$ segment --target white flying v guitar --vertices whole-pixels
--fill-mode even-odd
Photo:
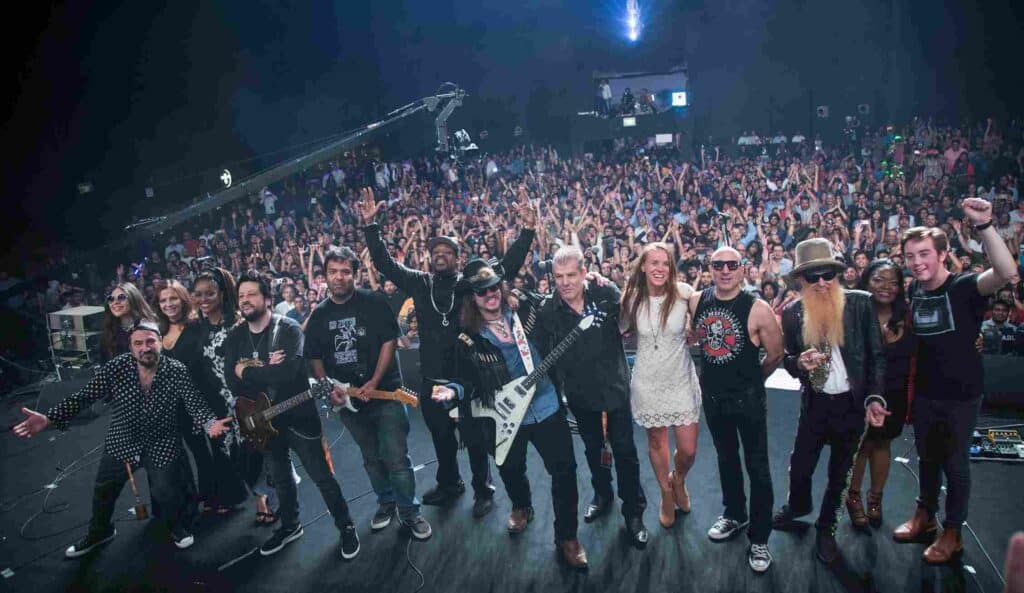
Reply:
[[[608,314],[593,306],[584,311],[584,315],[577,325],[544,359],[531,373],[508,382],[494,394],[494,407],[488,407],[478,397],[470,401],[472,416],[478,418],[492,418],[495,423],[495,461],[497,465],[503,465],[535,392],[537,384],[557,361],[578,339],[589,327],[599,327]],[[453,415],[457,415],[457,409],[453,409]]]

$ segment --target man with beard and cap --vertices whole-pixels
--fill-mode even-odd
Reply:
[[[225,342],[224,364],[226,384],[234,395],[252,397],[263,392],[276,405],[310,389],[304,359],[304,336],[298,323],[291,319],[271,312],[272,295],[269,283],[253,270],[241,275],[238,281],[238,310],[246,322],[230,330]],[[314,399],[308,399],[275,417],[272,424],[279,433],[267,442],[264,457],[267,470],[276,487],[280,502],[278,513],[282,526],[258,549],[262,556],[272,555],[303,535],[295,482],[293,478],[290,451],[294,451],[319,491],[341,535],[341,557],[349,561],[358,554],[360,547],[358,536],[340,487],[333,475],[322,444],[322,428]],[[320,390],[326,388],[325,382],[321,382]]]
[[[788,502],[773,516],[773,528],[792,531],[798,524],[796,519],[812,512],[812,475],[825,444],[831,447],[826,488],[817,520],[816,557],[828,565],[840,558],[835,539],[838,517],[854,460],[867,424],[878,427],[890,413],[882,395],[885,385],[885,363],[880,331],[869,292],[843,289],[837,277],[846,267],[835,260],[829,241],[825,239],[809,239],[797,244],[795,266],[789,278],[801,284],[800,298],[784,308],[782,320],[785,348],[784,364],[788,372],[802,383],[801,411],[790,461]]]
[[[92,516],[87,534],[64,552],[67,558],[78,558],[113,539],[116,534],[112,519],[116,501],[129,477],[127,466],[146,469],[154,511],[160,509],[179,549],[188,548],[195,541],[190,529],[198,513],[190,467],[181,447],[182,434],[191,427],[180,427],[178,410],[181,403],[198,426],[202,426],[211,438],[217,438],[226,431],[231,418],[218,419],[192,384],[184,364],[172,358],[161,356],[161,333],[156,322],[143,319],[136,322],[129,335],[130,352],[121,354],[102,366],[96,376],[81,390],[55,405],[44,414],[23,407],[27,419],[13,428],[17,436],[30,438],[52,424],[66,430],[71,419],[91,404],[101,400],[109,401],[113,409],[94,488]]]
[[[930,564],[945,564],[962,550],[961,529],[966,520],[971,487],[969,450],[978,416],[983,386],[982,359],[975,346],[988,298],[1008,283],[1016,283],[1019,278],[1013,256],[992,224],[992,204],[980,198],[968,198],[962,201],[963,212],[974,228],[992,267],[980,273],[952,273],[944,266],[950,251],[948,237],[940,228],[918,227],[907,230],[902,236],[902,249],[906,263],[915,279],[907,292],[910,301],[914,333],[918,339],[912,408],[915,442],[919,458],[919,493],[915,515],[895,530],[894,539],[903,544],[932,538],[938,528],[936,519],[942,475],[946,477],[947,492],[942,535],[924,551],[923,559]]]
[[[385,529],[396,515],[414,537],[423,541],[431,536],[431,526],[422,516],[415,495],[415,476],[407,444],[409,425],[407,410],[401,401],[372,399],[365,393],[376,390],[394,391],[402,385],[395,359],[396,343],[400,333],[397,321],[382,294],[354,287],[360,260],[348,246],[329,250],[323,260],[330,295],[314,309],[306,324],[306,356],[309,360],[313,377],[318,381],[329,377],[359,390],[355,397],[362,401],[357,413],[341,407],[339,417],[360,448],[365,468],[378,501],[378,509],[370,524],[374,531]],[[332,391],[331,400],[336,407],[347,403],[348,394],[337,384]]]
[[[517,311],[512,311],[507,304],[509,291],[498,272],[482,259],[473,259],[463,269],[464,283],[470,291],[461,300],[461,332],[454,347],[456,351],[455,371],[452,383],[433,386],[433,400],[446,407],[457,398],[461,415],[470,415],[470,400],[479,399],[486,407],[494,408],[495,393],[512,380],[530,374],[547,353],[536,339],[539,328],[537,312],[540,296],[529,295],[521,300]],[[555,543],[561,558],[567,565],[578,570],[587,569],[586,553],[578,539],[576,466],[569,426],[551,378],[545,375],[535,384],[535,390],[499,472],[511,500],[512,510],[507,522],[508,533],[514,536],[525,531],[534,514],[530,485],[527,475],[527,442],[533,444],[550,476],[554,521]],[[495,450],[495,426],[488,420],[477,420],[486,428],[473,437],[487,439],[483,445],[489,450]]]
[[[420,362],[423,385],[420,395],[422,413],[432,436],[437,458],[437,485],[422,496],[422,503],[430,505],[444,505],[466,491],[460,476],[456,456],[458,445],[453,424],[444,408],[431,398],[432,386],[446,384],[453,371],[455,343],[458,335],[458,296],[456,292],[459,245],[454,238],[442,236],[431,238],[427,245],[431,258],[429,273],[408,268],[392,259],[382,239],[380,228],[375,222],[376,214],[385,203],[375,201],[372,189],[362,189],[363,200],[358,203],[368,249],[375,267],[413,299],[421,337]],[[473,515],[479,519],[493,509],[493,492],[487,450],[476,444],[480,439],[466,437],[469,432],[479,429],[470,418],[458,423],[469,453],[475,497]],[[535,236],[536,211],[524,204],[517,209],[522,232],[508,249],[500,264],[504,274],[514,276],[522,266]]]

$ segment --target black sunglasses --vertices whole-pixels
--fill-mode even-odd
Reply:
[[[834,268],[822,271],[804,272],[801,274],[806,283],[815,284],[820,280],[831,281],[837,276],[837,272]]]
[[[494,292],[500,291],[500,284],[496,284],[487,288],[475,289],[473,291],[476,296],[482,297]]]
[[[727,268],[731,271],[736,271],[740,266],[740,262],[736,260],[730,260],[726,261],[715,261],[711,262],[711,266],[715,271],[720,271]]]
[[[126,293],[121,293],[117,295],[108,295],[106,299],[107,303],[112,303],[116,301],[119,302],[125,302],[128,298]]]

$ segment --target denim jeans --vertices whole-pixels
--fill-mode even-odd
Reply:
[[[361,450],[365,469],[380,505],[397,505],[401,520],[411,519],[419,514],[419,503],[415,495],[415,478],[407,445],[407,437],[410,428],[407,411],[404,405],[395,401],[375,401],[366,405],[357,413],[343,411],[339,416]]]
[[[980,397],[964,401],[956,400],[934,400],[923,397],[915,397],[912,403],[916,450],[919,457],[919,503],[933,516],[937,510],[939,492],[942,480],[941,474],[945,474],[947,483],[946,510],[943,526],[960,528],[967,518],[968,506],[971,485],[969,451],[981,401]]]
[[[766,394],[763,386],[759,385],[742,394],[719,395],[705,389],[703,393],[703,405],[708,427],[716,449],[724,509],[723,516],[741,522],[751,521],[747,536],[752,544],[766,544],[771,532],[772,508],[774,501],[768,456],[766,416]],[[744,487],[743,470],[740,458],[740,444],[742,440],[743,455],[751,491],[749,515]]]
[[[169,529],[176,527],[190,529],[198,514],[198,510],[191,470],[184,455],[180,454],[175,460],[159,468],[154,468],[145,457],[140,464],[133,464],[133,472],[138,483],[137,469],[145,468],[150,490],[151,506],[154,516],[163,520]],[[118,461],[104,453],[101,459],[95,482],[89,534],[97,538],[104,536],[114,530],[112,520],[116,502],[128,479],[128,475],[124,462]]]
[[[296,485],[292,477],[292,466],[289,454],[290,449],[295,451],[311,479],[317,487],[333,518],[336,526],[340,531],[352,522],[346,502],[342,494],[340,486],[332,474],[327,462],[322,441],[322,430],[318,430],[316,434],[306,434],[290,426],[279,428],[279,435],[269,441],[265,455],[266,468],[277,490],[280,501],[278,514],[281,518],[283,528],[293,528],[299,524],[299,510]]]

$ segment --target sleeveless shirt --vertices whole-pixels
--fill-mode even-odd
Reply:
[[[747,330],[747,321],[756,297],[742,290],[734,299],[726,301],[715,298],[714,287],[702,291],[694,318],[694,328],[700,345],[703,362],[700,382],[703,393],[715,396],[744,393],[753,385],[764,385],[759,353],[759,347],[750,342]]]

